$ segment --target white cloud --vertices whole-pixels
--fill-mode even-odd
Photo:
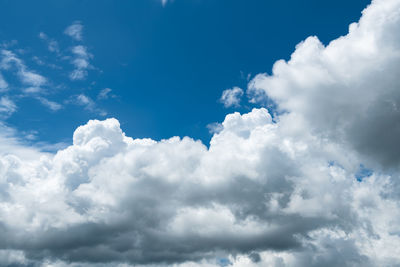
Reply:
[[[372,2],[370,7],[363,11],[363,15],[359,22],[350,25],[348,34],[333,41],[326,47],[315,37],[310,37],[299,44],[288,62],[281,60],[274,64],[272,75],[260,74],[250,83],[248,93],[253,96],[253,100],[257,100],[258,96],[265,94],[271,99],[276,102],[279,109],[302,117],[313,131],[355,149],[373,164],[378,163],[388,166],[397,166],[400,162],[399,140],[400,130],[399,124],[400,114],[400,80],[395,70],[400,69],[400,39],[397,33],[400,23],[399,9],[400,4],[399,0],[381,0]]]
[[[64,32],[65,34],[78,41],[81,41],[82,39],[83,25],[78,20],[71,25],[66,28]]]
[[[351,166],[347,168],[339,167],[352,156],[316,140],[314,136],[307,134],[299,137],[292,119],[287,118],[276,124],[265,109],[255,109],[250,113],[242,115],[236,113],[228,115],[223,123],[223,130],[213,136],[209,148],[187,137],[182,139],[176,137],[158,142],[147,139],[132,139],[124,135],[117,120],[92,121],[76,130],[73,137],[73,145],[52,155],[43,155],[30,161],[8,156],[1,158],[2,198],[0,209],[0,219],[13,251],[22,251],[26,262],[56,258],[61,251],[64,260],[77,262],[108,261],[157,264],[170,258],[171,252],[175,262],[198,261],[205,259],[204,264],[210,266],[219,253],[226,255],[235,267],[245,265],[263,266],[268,262],[276,263],[280,262],[293,266],[313,266],[312,262],[336,265],[350,261],[361,266],[399,263],[396,245],[391,247],[391,253],[382,254],[381,242],[399,244],[400,238],[390,234],[388,225],[393,223],[400,213],[397,198],[381,196],[381,192],[388,192],[385,185],[390,177],[374,175],[372,179],[361,183],[356,181]],[[371,228],[383,240],[370,242],[376,238]],[[231,256],[233,251],[242,254],[238,259]],[[338,165],[328,165],[329,160],[336,161]],[[345,249],[345,255],[335,249]],[[260,259],[259,265],[253,259]],[[35,258],[29,257],[34,252]]]
[[[162,6],[165,6],[168,2],[168,0],[161,0]]]
[[[3,117],[7,117],[9,116],[17,110],[17,106],[16,105],[10,98],[6,96],[2,96],[0,99],[0,115]]]
[[[39,87],[45,84],[46,82],[46,78],[32,71],[29,71],[24,68],[21,68],[19,72],[20,77],[22,82],[28,85],[36,87]]]
[[[248,93],[256,100],[260,92],[275,101],[280,113],[273,121],[267,109],[254,109],[247,114],[229,113],[211,140],[209,147],[188,137],[156,141],[149,139],[133,139],[125,135],[116,119],[92,120],[76,129],[71,146],[51,154],[31,150],[29,159],[23,152],[25,147],[17,143],[11,135],[0,134],[0,247],[7,248],[0,251],[0,264],[75,266],[104,266],[108,265],[135,266],[220,266],[222,262],[235,266],[400,266],[400,189],[397,152],[399,87],[398,71],[400,38],[397,33],[400,26],[400,2],[396,0],[376,0],[364,13],[359,25],[350,26],[350,33],[325,47],[315,38],[310,38],[298,46],[290,61],[276,63],[272,75],[258,75],[250,84]],[[372,175],[360,181],[355,178],[366,158],[375,163]],[[95,102],[82,93],[74,100],[87,107]]]
[[[17,74],[21,82],[29,87],[36,88],[35,92],[36,91],[40,91],[42,86],[47,83],[47,79],[41,75],[31,70],[29,70],[22,60],[16,56],[12,51],[1,49],[2,60],[0,62],[0,69],[8,70],[13,66],[17,69]]]
[[[40,102],[51,110],[54,111],[60,110],[62,107],[62,105],[56,102],[52,101],[49,100],[43,97],[37,97],[37,98]]]
[[[79,94],[81,95],[76,96],[76,103],[83,106],[87,107],[88,109],[92,109],[94,105],[94,101],[89,97],[83,94]]]
[[[8,84],[0,72],[0,92],[3,91],[7,90],[8,88]]]
[[[41,32],[39,34],[39,38],[43,40],[47,43],[48,49],[51,52],[59,53],[59,46],[57,41],[48,37],[45,33]]]
[[[90,64],[89,59],[93,57],[89,52],[88,54],[87,48],[84,46],[80,45],[72,47],[72,51],[73,55],[74,55],[71,62],[75,67],[75,68],[70,74],[70,79],[73,80],[81,80],[85,79],[88,73],[87,74],[87,69],[91,68]]]
[[[107,112],[101,109],[97,108],[95,101],[93,101],[93,99],[88,96],[84,94],[80,94],[78,95],[72,96],[67,102],[67,103],[71,103],[77,105],[82,106],[88,111],[95,113],[97,113],[102,116],[106,116],[107,114]]]
[[[220,99],[221,103],[223,103],[226,108],[231,107],[236,107],[240,106],[240,102],[241,98],[243,95],[243,91],[241,88],[237,87],[234,87],[231,89],[224,90]]]
[[[81,80],[85,79],[87,75],[87,71],[85,70],[76,69],[74,70],[70,73],[70,76],[69,76],[71,80]]]
[[[218,133],[223,130],[223,127],[221,123],[213,122],[215,123],[211,123],[206,126],[209,131],[210,134],[213,134]]]
[[[97,97],[99,99],[108,99],[110,96],[110,92],[111,94],[112,89],[108,88],[103,88],[105,89],[102,89],[99,93]]]

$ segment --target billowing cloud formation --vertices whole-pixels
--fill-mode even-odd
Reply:
[[[266,93],[283,113],[273,120],[266,108],[254,109],[246,114],[235,113],[227,115],[220,130],[214,134],[208,147],[190,138],[174,138],[158,141],[126,137],[116,119],[101,121],[93,120],[75,130],[72,145],[52,155],[30,149],[29,157],[24,156],[24,146],[14,142],[0,157],[0,265],[73,266],[147,265],[204,266],[400,266],[400,211],[397,152],[399,112],[397,108],[399,91],[398,68],[400,0],[378,0],[366,9],[360,22],[350,27],[350,33],[325,47],[314,38],[308,39],[297,47],[290,62],[277,62],[272,76],[260,75],[251,82],[249,92],[255,99]],[[0,135],[0,147],[13,137]],[[361,166],[374,167],[368,173]]]
[[[374,163],[379,163],[387,167],[399,166],[400,160],[400,94],[400,81],[399,77],[400,63],[400,18],[399,13],[400,1],[394,0],[373,1],[371,6],[363,11],[363,15],[359,22],[350,25],[348,35],[338,38],[325,47],[316,37],[310,37],[298,45],[289,62],[281,60],[276,62],[271,76],[264,74],[258,75],[250,85],[249,92],[255,101],[260,94],[260,91],[276,102],[281,110],[296,114],[304,118],[311,130],[320,135],[351,146]]]

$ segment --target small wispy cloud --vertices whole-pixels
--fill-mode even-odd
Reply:
[[[21,68],[19,71],[19,74],[21,78],[21,81],[26,84],[37,88],[45,84],[47,80],[46,79],[46,78],[32,71],[30,71],[25,68]]]
[[[238,87],[234,87],[231,89],[224,90],[220,99],[220,101],[226,108],[231,107],[239,107],[240,105],[240,101],[243,94],[244,93],[242,89]]]
[[[59,46],[57,41],[48,37],[44,32],[40,32],[38,37],[47,43],[48,50],[51,52],[59,53]]]
[[[0,99],[0,117],[5,118],[9,117],[9,116],[17,110],[17,106],[16,105],[10,98],[6,96],[2,96]]]
[[[165,6],[168,2],[168,0],[161,0],[162,6]]]
[[[101,114],[99,115],[103,116],[107,115],[107,112],[96,107],[96,104],[94,100],[88,96],[84,94],[80,94],[78,95],[73,96],[66,102],[69,103],[74,104],[80,106],[81,106],[86,110],[91,112]]]
[[[6,91],[8,88],[8,84],[0,72],[0,92]]]
[[[57,111],[61,109],[62,107],[62,105],[56,102],[48,100],[47,98],[41,97],[37,97],[35,98],[41,102],[41,104],[42,104],[48,108],[53,111]]]
[[[21,59],[17,57],[14,53],[8,50],[2,50],[1,53],[2,59],[0,62],[0,69],[8,70],[14,65],[17,70],[17,74],[19,78],[22,83],[28,86],[26,91],[31,92],[37,92],[41,91],[41,87],[47,83],[47,79],[43,76],[33,71],[28,69]]]
[[[95,105],[94,101],[88,96],[87,96],[83,94],[80,94],[76,96],[76,104],[84,106],[85,108],[89,110],[93,110],[93,109]]]
[[[70,74],[70,79],[73,80],[82,80],[86,78],[88,74],[87,71],[91,66],[89,60],[89,59],[93,57],[90,53],[89,54],[86,47],[82,45],[78,45],[73,47],[72,50],[73,57],[71,62],[75,67],[75,68]]]
[[[82,39],[83,26],[80,21],[76,21],[71,25],[66,28],[64,32],[65,34],[78,41],[81,41]]]
[[[109,88],[106,88],[102,89],[99,93],[97,97],[97,99],[108,99],[110,97],[115,97],[114,95],[110,95],[110,94],[112,91],[113,90]]]

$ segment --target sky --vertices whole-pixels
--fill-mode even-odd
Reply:
[[[348,1],[293,1],[139,0],[132,1],[0,1],[0,171],[0,266],[65,267],[159,267],[225,267],[400,266],[400,0]]]
[[[40,91],[24,92],[33,85],[22,81],[15,66],[1,72],[9,85],[7,98],[15,104],[14,110],[2,112],[5,123],[30,137],[30,142],[71,143],[71,134],[75,128],[93,118],[102,119],[113,117],[118,118],[128,136],[141,138],[148,137],[158,140],[175,136],[190,136],[207,144],[211,138],[207,124],[222,121],[226,114],[234,111],[247,112],[260,105],[248,102],[244,95],[242,103],[225,108],[219,100],[223,91],[235,87],[245,89],[249,80],[259,73],[271,72],[271,66],[276,60],[288,58],[296,45],[307,36],[316,35],[326,44],[336,37],[346,34],[349,24],[358,20],[362,10],[369,1],[316,1],[312,0],[296,1],[219,1],[205,0],[161,2],[157,0],[130,1],[42,1],[35,3],[28,1],[1,1],[0,6],[0,38],[3,50],[11,51],[28,69],[44,78]],[[86,75],[72,79],[71,74],[76,68],[74,60],[78,60],[88,65],[81,69]],[[66,34],[66,29],[72,25],[79,25],[79,38]],[[80,57],[72,50],[79,45],[84,49],[85,56]],[[76,99],[81,94],[90,101],[85,103]],[[110,91],[103,97],[99,97],[102,90]]]

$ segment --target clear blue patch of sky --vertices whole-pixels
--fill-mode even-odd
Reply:
[[[309,0],[294,1],[244,0],[227,1],[211,0],[175,0],[164,7],[156,0],[115,1],[107,0],[90,1],[66,0],[50,1],[6,0],[0,2],[0,42],[18,41],[10,50],[23,49],[19,55],[30,69],[34,70],[49,79],[46,97],[60,103],[68,103],[71,96],[83,93],[96,101],[96,108],[107,111],[107,116],[101,116],[98,111],[70,104],[58,111],[50,111],[36,100],[28,97],[17,98],[18,111],[5,121],[22,132],[37,131],[38,141],[56,142],[71,140],[73,129],[93,118],[117,117],[127,135],[134,137],[149,137],[157,140],[174,136],[190,136],[208,143],[210,136],[206,125],[213,122],[221,122],[226,114],[233,111],[248,112],[253,106],[242,99],[242,107],[226,109],[218,101],[223,90],[236,86],[247,89],[247,75],[271,71],[272,64],[279,59],[288,59],[296,44],[311,35],[317,35],[324,44],[347,33],[349,24],[358,20],[362,11],[370,2],[365,0],[341,0],[331,1]],[[48,51],[44,42],[37,37],[41,31],[58,42],[63,55],[70,55],[70,46],[84,44],[93,57],[90,61],[94,68],[90,70],[87,78],[82,81],[71,81],[68,77],[72,67],[69,61]],[[63,33],[64,29],[75,21],[80,21],[84,27],[82,43],[74,41]],[[105,88],[111,88],[117,97],[101,100],[96,99],[99,91]],[[5,77],[10,83],[11,90],[17,91],[19,84],[6,72]],[[38,57],[47,63],[57,65],[60,69],[35,63],[32,57]]]
[[[369,177],[373,174],[373,170],[366,167],[362,164],[360,164],[359,168],[355,175],[355,178],[360,182],[364,179]]]

